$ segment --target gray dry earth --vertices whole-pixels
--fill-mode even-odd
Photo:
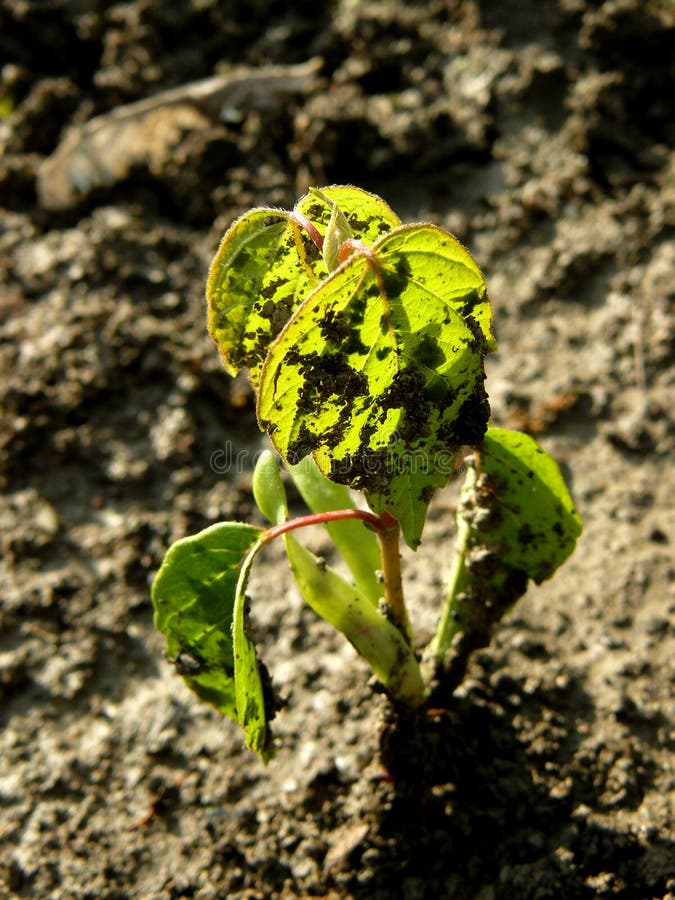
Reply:
[[[0,461],[1,583],[0,896],[40,898],[467,898],[675,898],[673,686],[674,682],[672,328],[669,306],[674,269],[673,6],[665,0],[528,0],[447,2],[219,3],[214,0],[101,2],[0,0]],[[253,204],[291,204],[308,184],[353,182],[382,194],[406,220],[432,220],[454,231],[487,272],[501,351],[489,360],[488,386],[496,421],[532,431],[561,461],[586,525],[577,553],[552,581],[531,592],[506,619],[445,712],[430,718],[428,755],[405,755],[405,725],[398,735],[400,777],[389,778],[378,755],[385,704],[353,650],[303,606],[274,547],[255,574],[253,611],[275,685],[288,704],[275,722],[279,753],[267,768],[243,748],[240,731],[191,697],[165,658],[152,626],[148,587],[169,542],[219,519],[250,517],[250,459],[261,445],[247,387],[227,378],[205,329],[202,293],[208,262],[231,219]],[[263,67],[310,61],[309,75],[291,89],[245,89],[216,108],[179,89],[179,101],[151,103],[158,120],[137,120],[125,134],[106,118],[111,142],[79,181],[64,146],[92,156],[85,129],[64,141],[65,130],[140,99],[232,69],[247,84]],[[434,502],[423,549],[404,558],[412,616],[422,639],[431,634],[453,532],[451,488]],[[213,471],[211,455],[230,447],[236,456],[225,473]]]

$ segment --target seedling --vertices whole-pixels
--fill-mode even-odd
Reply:
[[[484,384],[484,356],[496,348],[484,276],[470,254],[449,232],[428,223],[404,225],[381,198],[351,186],[332,186],[306,193],[293,210],[252,209],[229,227],[211,267],[207,287],[209,329],[231,375],[245,367],[257,397],[257,419],[274,447],[261,455],[253,473],[253,497],[271,527],[224,521],[171,546],[152,587],[156,627],[166,636],[168,656],[193,692],[242,725],[247,745],[267,760],[273,747],[269,723],[275,707],[267,672],[258,658],[249,623],[248,578],[254,561],[269,542],[282,537],[295,582],[312,609],[343,633],[369,665],[394,703],[422,707],[440,670],[461,680],[469,652],[487,643],[496,623],[524,592],[530,578],[539,583],[551,575],[573,550],[582,526],[556,464],[528,435],[488,426],[490,411]],[[465,470],[456,517],[457,536],[437,632],[430,646],[419,657],[404,599],[400,563],[400,536],[413,550],[419,546],[430,499],[459,468]],[[295,531],[319,523],[326,528],[350,574],[348,578],[309,551],[295,536]],[[311,512],[291,520],[278,456]]]

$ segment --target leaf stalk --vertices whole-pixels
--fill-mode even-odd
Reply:
[[[263,538],[265,543],[294,530],[319,524],[323,525],[327,523],[351,519],[360,519],[379,532],[385,527],[381,516],[366,510],[354,509],[341,509],[310,514],[285,521],[266,530]]]

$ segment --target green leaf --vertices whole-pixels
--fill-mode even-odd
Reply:
[[[328,224],[325,232],[322,253],[328,273],[333,271],[339,266],[339,253],[342,243],[353,238],[353,233],[345,216],[338,204],[331,201],[317,189],[311,189],[311,193],[330,206],[331,212]]]
[[[424,698],[425,689],[415,654],[397,627],[388,620],[367,597],[304,547],[290,534],[285,534],[286,548],[293,573],[299,588],[309,605],[323,618],[344,634],[356,649],[369,663],[375,673],[392,697],[413,705],[419,704]]]
[[[152,593],[155,626],[166,638],[167,657],[173,661],[189,688],[223,714],[237,719],[234,677],[234,659],[232,625],[237,582],[244,559],[261,534],[260,530],[247,524],[228,522],[214,525],[198,534],[175,542],[168,551],[153,584]]]
[[[352,520],[325,523],[324,527],[350,570],[360,590],[376,605],[383,594],[383,585],[378,579],[376,573],[382,565],[379,547],[374,533],[362,521]],[[287,466],[292,479],[304,501],[312,512],[319,513],[331,510],[354,508],[355,505],[350,491],[344,486],[328,480],[320,471],[311,457],[305,457],[297,466]]]
[[[470,543],[485,541],[502,562],[525,572],[537,583],[549,578],[574,550],[576,541],[582,530],[582,524],[556,462],[528,434],[490,427],[480,450],[476,491],[480,496],[478,506],[487,511],[479,514],[472,524],[473,536]]]
[[[303,219],[309,219],[322,239],[336,203],[356,238],[370,242],[401,223],[383,200],[358,188],[334,186],[322,189],[320,197],[311,192],[299,200],[294,212],[271,208],[254,209],[237,219],[227,231],[211,266],[206,289],[209,331],[218,344],[226,369],[234,375],[244,366],[248,367],[251,383],[257,387],[261,367],[269,346],[306,296],[328,273],[321,253],[302,224]]]
[[[317,284],[324,273],[314,274],[314,268],[324,267],[318,250],[286,211],[262,208],[253,210],[236,220],[225,235],[211,266],[207,283],[208,323],[209,332],[217,343],[226,368],[230,374],[236,374],[242,366],[247,366],[253,385],[257,384],[259,371],[270,343],[281,330],[307,291]]]
[[[463,676],[471,653],[479,647],[487,645],[497,623],[525,592],[530,578],[538,583],[551,576],[572,552],[582,525],[556,463],[532,438],[519,432],[489,428],[481,449],[476,449],[468,465],[457,514],[457,534],[456,549],[448,579],[448,596],[431,649],[438,662],[444,664],[450,676],[449,684],[457,684]]]
[[[448,233],[432,225],[401,226],[377,241],[369,251],[356,252],[308,296],[270,348],[261,376],[257,416],[282,456],[293,465],[312,452],[320,469],[332,480],[364,491],[371,506],[378,512],[386,510],[399,520],[406,542],[414,548],[419,542],[428,503],[435,488],[447,483],[459,447],[481,443],[490,413],[484,386],[483,355],[495,346],[484,277],[468,252]]]
[[[265,450],[260,455],[255,466],[252,479],[252,486],[254,498],[258,507],[266,518],[273,524],[279,524],[285,521],[288,511],[286,493],[276,457],[271,451]]]

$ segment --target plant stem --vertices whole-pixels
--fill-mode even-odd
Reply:
[[[464,617],[460,614],[457,606],[469,579],[469,574],[466,567],[466,556],[471,528],[465,518],[459,511],[456,518],[457,532],[455,550],[448,578],[446,601],[438,627],[430,649],[437,663],[441,663],[450,648],[455,635],[465,627]],[[469,494],[473,489],[476,478],[475,468],[472,466],[468,468],[462,491],[462,496]]]
[[[387,616],[403,635],[411,647],[413,646],[413,637],[403,594],[400,561],[400,527],[398,521],[386,511],[379,516],[381,525],[377,532],[381,552],[385,591],[384,598]]]
[[[500,556],[499,547],[485,533],[471,523],[476,520],[471,513],[485,503],[476,487],[481,463],[480,452],[474,452],[474,463],[469,465],[461,493],[457,518],[457,534],[455,552],[449,574],[446,601],[437,632],[428,650],[437,672],[443,671],[443,690],[454,690],[464,677],[470,656],[475,650],[488,645],[495,627],[504,615],[525,592],[528,581],[528,572],[511,564]]]
[[[342,510],[333,510],[301,516],[284,522],[270,528],[264,533],[264,542],[267,543],[275,538],[294,530],[312,525],[321,524],[350,519],[359,519],[370,525],[378,532],[384,528],[383,519],[378,515],[367,510],[353,509],[344,509]]]
[[[466,567],[466,554],[470,528],[468,524],[462,517],[458,516],[458,526],[455,551],[448,577],[447,593],[446,600],[437,631],[431,646],[431,651],[436,662],[441,663],[452,644],[453,639],[457,633],[463,630],[464,626],[463,618],[457,609],[458,599],[463,593],[468,580],[468,573]]]
[[[289,214],[289,219],[293,220],[301,227],[306,230],[315,245],[319,251],[323,251],[324,238],[311,221],[302,213],[295,209]]]

